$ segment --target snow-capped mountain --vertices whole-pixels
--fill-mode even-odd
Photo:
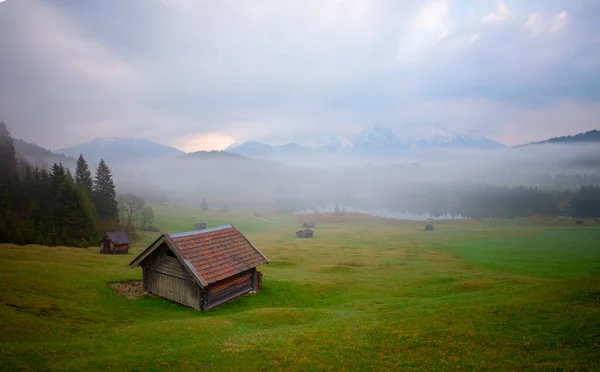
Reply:
[[[504,145],[486,137],[455,133],[434,124],[415,124],[403,126],[395,133],[387,127],[382,125],[374,125],[365,127],[358,133],[349,137],[331,138],[319,142],[316,146],[304,147],[296,143],[290,143],[278,146],[272,146],[256,141],[250,141],[231,146],[225,150],[249,157],[258,157],[292,155],[307,153],[320,154],[349,154],[371,156],[381,156],[405,153],[412,150],[438,149],[445,148],[468,149],[494,149],[506,147]]]
[[[395,153],[407,147],[407,143],[402,141],[387,127],[379,125],[366,127],[356,135],[350,138],[351,146],[350,152],[358,154],[379,155],[390,154]]]
[[[162,145],[145,139],[128,137],[101,137],[85,143],[66,148],[56,150],[55,153],[62,154],[76,158],[82,153],[89,163],[94,164],[98,163],[103,158],[107,163],[112,164],[128,163],[137,160],[166,157],[175,157],[185,153],[173,147]]]
[[[455,133],[435,124],[430,124],[417,124],[405,125],[398,130],[398,136],[405,145],[412,149],[445,148],[468,148],[489,149],[506,147],[502,144],[482,136],[479,136]]]

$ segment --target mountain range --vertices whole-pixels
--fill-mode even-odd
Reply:
[[[249,141],[228,147],[225,151],[232,152],[249,157],[277,156],[305,154],[311,153],[316,154],[346,154],[368,156],[375,156],[392,155],[414,150],[420,150],[448,148],[459,149],[495,149],[507,147],[502,144],[486,137],[461,134],[449,131],[436,125],[406,126],[396,134],[386,127],[381,125],[367,126],[355,136],[338,138],[334,137],[315,146],[302,146],[294,142],[276,146],[269,145],[256,141]]]
[[[350,137],[331,137],[312,146],[303,146],[294,142],[276,146],[265,144],[258,141],[249,141],[228,147],[225,151],[199,152],[187,154],[173,147],[159,144],[145,139],[112,137],[97,138],[91,141],[74,146],[53,151],[48,150],[34,144],[18,139],[14,140],[16,152],[22,157],[35,164],[61,162],[66,165],[75,163],[75,159],[82,153],[92,166],[102,158],[110,165],[128,163],[138,160],[146,160],[166,158],[199,159],[239,159],[243,157],[254,158],[275,158],[279,156],[291,156],[313,154],[342,154],[376,156],[383,156],[397,154],[414,150],[425,150],[445,148],[462,149],[493,149],[506,148],[506,146],[489,138],[455,133],[436,126],[407,127],[395,133],[385,126],[371,126]],[[594,130],[571,136],[564,136],[518,146],[515,148],[553,143],[573,143],[600,142],[600,131]]]
[[[116,164],[144,159],[175,157],[185,154],[184,152],[172,147],[159,144],[146,139],[127,137],[106,137],[102,138],[97,138],[91,141],[66,148],[59,149],[53,152],[76,158],[82,153],[89,164],[97,164],[102,158],[109,164]]]

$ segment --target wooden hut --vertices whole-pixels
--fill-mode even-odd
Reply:
[[[311,221],[308,221],[303,223],[303,228],[315,228],[315,223]]]
[[[433,231],[434,229],[433,225],[429,224],[428,224],[425,226],[425,230],[428,231]]]
[[[148,292],[198,310],[207,310],[235,298],[262,288],[262,274],[255,269],[262,264],[270,262],[233,224],[208,229],[174,234],[165,233],[160,237],[129,264],[132,269],[141,265],[143,272],[143,289]]]
[[[205,222],[199,222],[194,225],[195,230],[202,230],[207,228],[207,223]]]
[[[576,220],[576,224],[579,225],[584,225],[584,221],[582,220]]]
[[[313,230],[309,229],[303,229],[296,232],[296,237],[299,238],[312,238],[314,233]]]
[[[130,241],[127,234],[123,231],[106,232],[103,237],[99,242],[101,254],[127,254],[130,243]]]

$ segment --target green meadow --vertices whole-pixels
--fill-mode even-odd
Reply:
[[[265,215],[265,220],[253,218],[251,213],[223,213],[173,207],[155,206],[155,224],[167,232],[191,231],[195,222],[206,221],[211,226],[233,222],[272,262],[259,268],[263,273],[263,290],[202,313],[150,295],[129,299],[116,293],[108,283],[141,279],[141,269],[130,270],[128,263],[160,234],[144,232],[126,256],[99,255],[99,247],[82,248],[0,245],[0,370],[72,371],[97,370],[151,371],[158,370],[336,370],[600,370],[600,227],[593,220],[578,228],[572,220],[545,219],[475,220],[435,222],[435,231],[425,232],[421,222],[375,220],[317,224],[314,239],[296,239],[294,234],[301,226],[294,215]]]

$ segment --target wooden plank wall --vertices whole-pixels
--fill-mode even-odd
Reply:
[[[152,253],[142,264],[144,272],[144,285],[147,291],[156,295],[199,310],[201,309],[201,289],[182,265],[177,258],[171,257],[166,255],[167,246],[161,246]]]
[[[256,269],[253,269],[239,274],[230,278],[225,279],[208,287],[207,302],[206,306],[203,308],[210,308],[234,298],[250,292],[254,290],[255,274]]]

